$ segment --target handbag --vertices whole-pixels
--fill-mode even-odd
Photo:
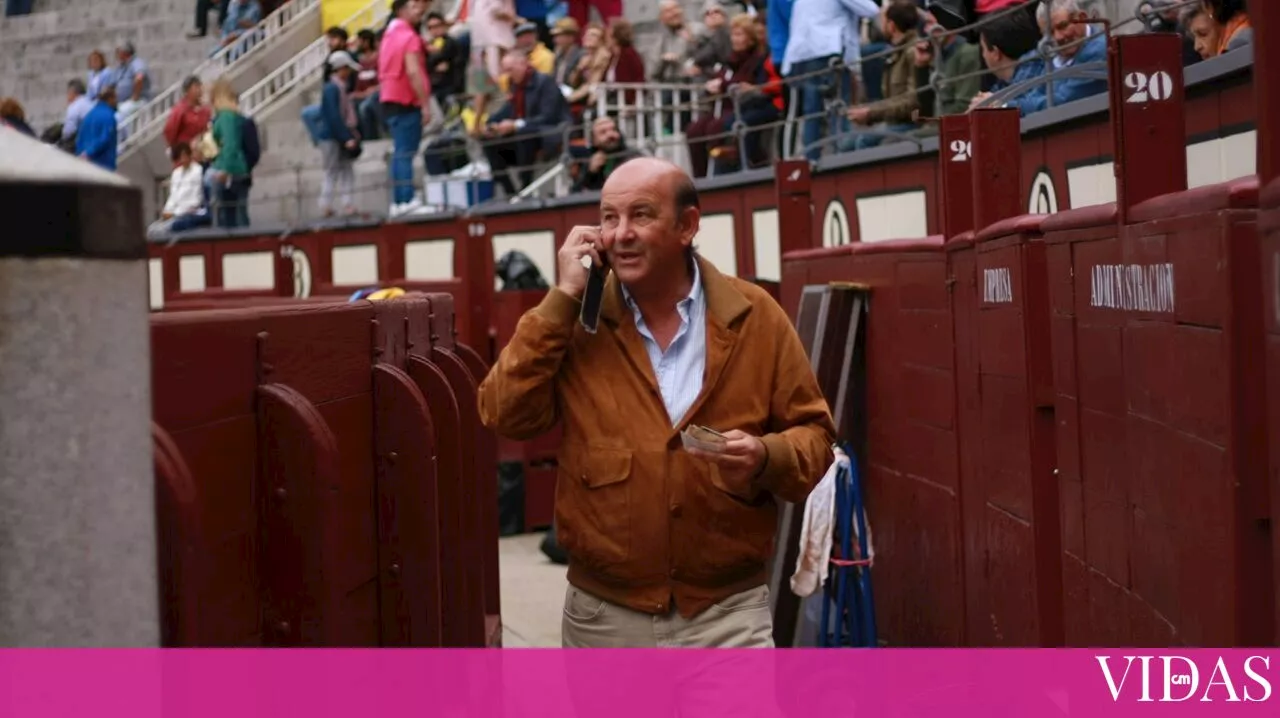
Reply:
[[[196,139],[196,147],[202,158],[206,161],[212,160],[218,156],[220,149],[213,135],[212,129],[207,130]]]
[[[349,147],[345,145],[341,145],[341,151],[346,158],[352,160],[359,158],[362,153],[362,143],[357,139],[354,147]]]

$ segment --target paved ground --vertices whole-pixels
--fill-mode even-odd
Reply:
[[[539,548],[543,536],[541,532],[500,538],[500,554],[501,608],[504,627],[503,644],[504,648],[519,647],[561,647],[561,618],[566,582],[566,568],[549,561]]]

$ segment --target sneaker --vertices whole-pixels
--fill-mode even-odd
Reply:
[[[400,215],[407,215],[418,214],[424,208],[424,204],[419,197],[415,196],[412,200],[400,206]]]

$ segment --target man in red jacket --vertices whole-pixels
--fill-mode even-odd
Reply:
[[[203,84],[199,77],[193,75],[183,80],[183,99],[173,108],[165,125],[163,133],[167,147],[172,148],[180,144],[186,144],[192,147],[196,162],[204,161],[198,152],[198,144],[194,141],[209,128],[211,117],[211,110],[203,101]]]

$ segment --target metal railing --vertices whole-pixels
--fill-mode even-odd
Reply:
[[[262,20],[255,28],[243,32],[237,39],[197,66],[189,75],[195,75],[208,82],[225,72],[233,64],[251,59],[274,38],[295,26],[302,18],[320,14],[320,0],[289,0],[285,4]],[[127,135],[120,148],[121,156],[149,141],[161,131],[172,109],[183,98],[182,79],[167,88],[124,120]]]
[[[287,95],[302,84],[321,75],[329,51],[327,37],[321,36],[260,81],[240,94],[240,108],[242,113],[249,116],[259,115],[276,100]],[[373,0],[339,24],[353,34],[358,30],[375,26],[385,21],[390,12],[387,0]]]

